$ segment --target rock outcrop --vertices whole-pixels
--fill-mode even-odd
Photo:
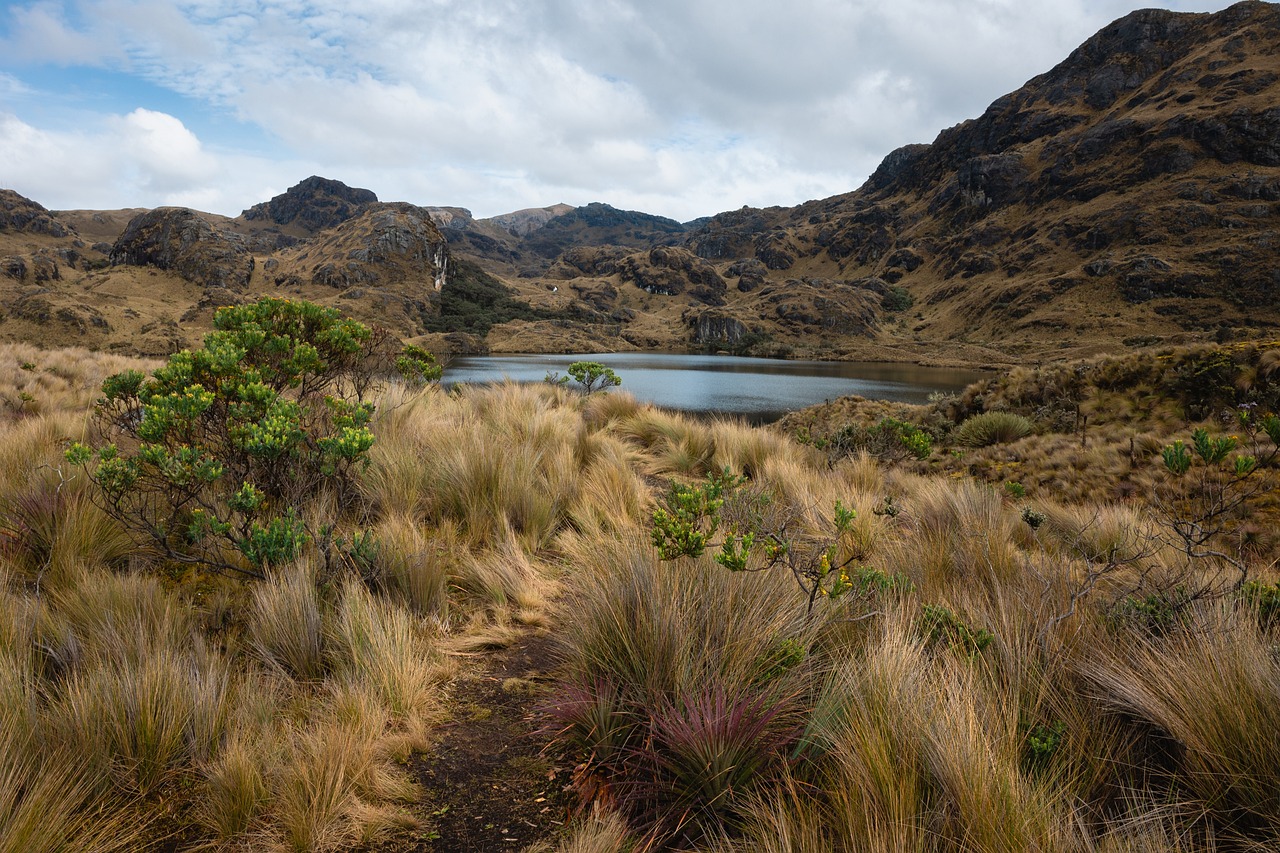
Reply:
[[[622,279],[651,294],[674,296],[688,292],[690,296],[708,305],[723,305],[726,283],[713,266],[685,249],[658,246],[643,254],[630,255],[617,264]]]
[[[173,271],[186,280],[210,289],[244,293],[247,289],[254,266],[254,260],[241,237],[231,232],[217,229],[201,215],[187,208],[161,207],[135,217],[112,247],[109,260],[114,265],[153,266],[159,269]]]
[[[35,234],[59,238],[72,236],[73,232],[51,215],[49,211],[39,204],[11,190],[0,188],[0,232],[9,232]]]
[[[445,285],[448,273],[449,255],[446,242],[427,210],[407,203],[378,203],[369,206],[359,215],[327,231],[290,253],[283,265],[307,268],[307,276],[312,283],[330,288],[375,287],[395,282],[411,282],[421,287],[423,295],[441,290]]]
[[[296,226],[310,233],[315,233],[350,220],[379,200],[371,190],[350,187],[339,181],[313,176],[302,181],[285,192],[242,212],[241,218],[247,221],[267,221],[283,226]]]

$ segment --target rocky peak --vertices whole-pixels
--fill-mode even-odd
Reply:
[[[516,237],[524,237],[543,226],[550,220],[575,210],[572,206],[565,204],[557,204],[546,207],[524,209],[488,218],[486,221],[506,231]]]
[[[72,236],[72,232],[52,216],[48,210],[41,205],[11,190],[0,188],[0,232],[9,231],[24,233],[40,234],[58,238]]]
[[[377,196],[370,190],[350,187],[339,181],[312,175],[284,193],[244,211],[240,216],[247,221],[264,220],[281,225],[295,225],[311,233],[340,224],[356,216],[368,206],[377,202]]]
[[[428,210],[408,203],[376,203],[368,206],[357,216],[317,236],[297,250],[298,260],[311,264],[310,278],[314,283],[341,289],[401,281],[429,281],[431,290],[438,291],[445,287],[449,264],[449,255],[445,240]]]

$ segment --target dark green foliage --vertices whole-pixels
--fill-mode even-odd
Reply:
[[[68,461],[86,466],[105,510],[135,532],[152,541],[167,558],[260,576],[264,567],[292,559],[311,537],[295,510],[322,490],[331,493],[341,507],[357,501],[355,477],[375,439],[369,427],[375,406],[366,399],[390,361],[416,381],[431,381],[440,374],[430,354],[415,348],[393,355],[387,337],[320,305],[267,298],[253,304],[222,308],[200,350],[178,352],[149,378],[132,370],[107,378],[97,410],[97,425],[105,440],[96,450],[77,443],[67,453]]]
[[[785,638],[776,645],[762,661],[760,681],[765,682],[776,680],[802,663],[808,655],[808,651],[802,642],[794,638]]]
[[[945,606],[925,604],[919,624],[921,633],[930,644],[950,647],[971,657],[975,657],[988,647],[994,639],[994,635],[985,628],[975,630],[962,620],[951,610]]]
[[[864,566],[855,568],[850,574],[851,591],[858,596],[866,596],[874,594],[904,595],[914,591],[914,584],[906,575],[899,573],[889,573],[879,569]]]
[[[1121,599],[1111,608],[1110,619],[1114,627],[1130,627],[1157,636],[1166,634],[1180,623],[1182,614],[1193,599],[1186,587],[1179,586],[1172,589],[1163,589],[1143,595],[1132,595]]]
[[[693,486],[673,482],[665,502],[666,506],[654,510],[652,540],[662,560],[672,560],[683,556],[698,557],[706,550],[720,523],[719,512],[724,503],[725,491],[735,489],[744,482],[744,478],[733,476],[727,470],[718,474],[709,476],[706,482]]]
[[[439,314],[425,318],[424,327],[428,332],[450,332],[461,331],[480,336],[485,335],[492,326],[514,320],[538,320],[559,318],[559,313],[534,308],[516,299],[505,285],[473,263],[464,260],[454,259],[446,286],[439,293]]]
[[[584,394],[590,394],[595,391],[620,386],[621,380],[615,371],[598,362],[580,361],[570,364],[567,370],[569,376],[577,383]]]
[[[1024,764],[1028,769],[1037,770],[1046,768],[1061,745],[1066,734],[1066,725],[1061,720],[1048,724],[1038,723],[1030,727],[1026,732],[1024,743]]]
[[[413,384],[436,382],[441,378],[443,369],[436,361],[434,354],[414,345],[406,345],[399,356],[395,360],[395,366],[397,371],[404,380]]]
[[[881,306],[886,312],[895,313],[910,309],[914,304],[914,299],[906,289],[898,285],[891,285],[887,293],[881,298]]]
[[[1171,385],[1189,420],[1198,420],[1220,408],[1230,406],[1235,402],[1236,396],[1235,380],[1237,368],[1230,354],[1226,350],[1216,349],[1200,353],[1188,354],[1174,369]]]
[[[868,427],[852,424],[842,427],[827,445],[829,452],[838,457],[855,454],[864,451],[878,458],[889,461],[899,461],[911,458],[919,460],[927,459],[932,451],[932,435],[914,424],[885,416],[872,426]]]
[[[1245,603],[1256,611],[1260,623],[1265,629],[1280,623],[1280,584],[1268,584],[1258,581],[1248,581],[1241,586],[1240,594]]]

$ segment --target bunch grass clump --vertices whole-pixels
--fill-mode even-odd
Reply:
[[[1031,420],[1024,416],[1004,411],[989,411],[969,417],[958,426],[952,435],[953,441],[960,446],[975,448],[985,447],[996,444],[1006,444],[1031,435],[1034,431],[1034,425]]]

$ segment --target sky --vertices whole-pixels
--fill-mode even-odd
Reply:
[[[925,142],[1051,67],[1107,23],[1145,4],[1128,0],[408,0],[178,0],[35,0],[0,4],[0,184],[53,209],[109,209],[179,205],[233,216],[314,174],[373,190],[383,200],[469,208],[477,218],[558,203],[601,202],[685,221],[744,206],[791,205],[856,189],[890,151],[904,144]],[[1226,1],[1164,2],[1166,9],[1216,12]]]

